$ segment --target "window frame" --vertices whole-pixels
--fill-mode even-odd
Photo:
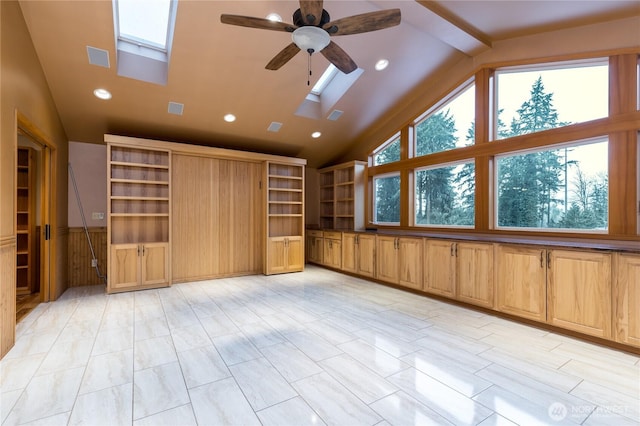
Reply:
[[[370,162],[370,166],[381,166],[389,164],[397,163],[398,161],[402,160],[402,144],[401,131],[397,131],[393,136],[389,138],[375,149],[369,156]],[[375,158],[379,154],[386,149],[395,142],[398,141],[400,145],[400,157],[398,160],[386,163],[380,164],[375,164],[376,162]]]
[[[371,216],[371,224],[375,225],[392,226],[396,227],[400,225],[402,218],[400,217],[399,218],[398,222],[387,222],[377,221],[377,195],[376,180],[381,179],[397,177],[399,180],[400,187],[399,189],[401,192],[402,184],[402,178],[400,172],[390,172],[376,175],[372,177],[372,200],[371,207],[372,205]],[[402,198],[400,196],[398,205],[399,213],[401,215],[402,210],[401,206]]]

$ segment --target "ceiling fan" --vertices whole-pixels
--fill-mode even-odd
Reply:
[[[266,69],[277,70],[290,60],[302,49],[310,54],[320,52],[343,73],[347,74],[357,69],[357,65],[346,52],[329,38],[332,36],[358,34],[388,28],[399,24],[401,17],[400,9],[391,9],[355,15],[331,21],[329,14],[323,7],[323,0],[300,0],[300,8],[293,13],[293,24],[284,23],[261,18],[225,14],[221,14],[221,23],[253,28],[287,32],[292,33],[292,42],[281,51],[266,65]]]

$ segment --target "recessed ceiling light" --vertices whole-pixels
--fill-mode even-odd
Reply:
[[[279,14],[275,13],[271,13],[267,15],[266,19],[267,19],[273,22],[282,22],[282,18]]]
[[[93,91],[94,95],[100,99],[107,100],[112,98],[112,94],[107,90],[102,88],[98,88]]]
[[[232,114],[229,113],[224,116],[224,120],[227,122],[234,122],[236,120],[236,116]]]
[[[380,60],[376,62],[375,67],[376,70],[379,71],[383,70],[389,65],[389,61],[386,59],[380,59]]]
[[[321,132],[317,131],[311,134],[312,138],[319,138],[321,136]]]

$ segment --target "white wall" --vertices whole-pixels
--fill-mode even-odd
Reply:
[[[88,227],[106,227],[107,223],[106,217],[107,213],[107,192],[106,183],[107,179],[106,154],[106,145],[102,145],[74,142],[69,142],[69,161],[72,166],[86,222]],[[82,227],[82,221],[71,177],[69,175],[68,196],[68,219],[69,227]],[[101,220],[92,219],[92,213],[103,213],[105,217]]]

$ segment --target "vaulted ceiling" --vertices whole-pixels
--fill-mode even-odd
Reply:
[[[179,0],[167,85],[157,85],[117,75],[112,1],[45,1],[21,0],[20,5],[68,138],[77,142],[103,143],[103,133],[110,133],[302,157],[308,159],[311,166],[321,166],[341,152],[346,152],[358,137],[410,94],[412,89],[443,67],[491,48],[492,43],[508,38],[639,15],[640,3],[636,1],[483,1],[377,1],[347,1],[325,0],[324,7],[333,19],[391,8],[401,8],[402,21],[399,26],[363,34],[332,37],[364,71],[332,108],[345,112],[335,121],[328,120],[325,114],[316,118],[295,115],[311,88],[307,85],[308,55],[300,53],[276,72],[264,68],[274,55],[291,42],[290,34],[220,24],[220,15],[224,13],[264,18],[271,12],[277,13],[287,22],[292,22],[292,14],[299,6],[297,1],[207,1]],[[87,45],[109,51],[110,69],[88,64]],[[312,86],[329,63],[321,54],[311,56]],[[114,97],[104,102],[94,97],[93,90],[98,87],[108,88]],[[183,116],[173,115],[167,112],[168,102],[184,103]],[[389,59],[390,65],[385,71],[374,71],[374,65],[381,58]],[[279,132],[270,132],[266,129],[273,121],[283,123]],[[232,124],[222,120],[225,113],[234,113],[238,118]],[[319,139],[310,138],[314,131],[323,133]]]

